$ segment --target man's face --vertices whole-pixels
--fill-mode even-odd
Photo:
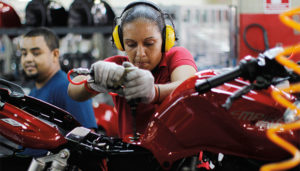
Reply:
[[[51,70],[55,64],[54,59],[54,53],[48,47],[45,41],[43,36],[38,36],[34,37],[25,37],[21,40],[20,44],[21,52],[21,64],[28,78],[31,78],[42,81],[47,78],[48,75]]]

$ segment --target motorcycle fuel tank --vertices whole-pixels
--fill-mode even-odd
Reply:
[[[283,115],[285,108],[281,106],[271,97],[270,93],[274,87],[264,90],[253,90],[234,101],[229,109],[222,107],[228,97],[236,91],[250,83],[239,78],[214,88],[205,93],[201,94],[195,91],[195,85],[196,81],[214,76],[217,72],[209,70],[200,72],[180,85],[162,104],[150,121],[143,137],[141,140],[141,145],[150,150],[156,157],[162,166],[167,168],[176,160],[196,154],[202,150],[216,153],[220,153],[261,160],[279,160],[288,157],[288,153],[280,148],[269,140],[266,135],[266,130],[270,127],[274,125],[283,123]],[[287,133],[279,132],[277,133],[292,143],[299,145],[299,131],[291,131]]]

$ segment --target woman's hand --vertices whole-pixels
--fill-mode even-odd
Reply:
[[[116,64],[112,62],[100,61],[97,62],[91,65],[91,67],[94,72],[94,77],[93,75],[94,83],[89,84],[91,88],[96,90],[102,90],[103,92],[103,89],[107,90],[115,85],[121,78],[122,77],[125,70],[123,66]]]
[[[151,72],[147,70],[142,69],[138,69],[140,68],[134,66],[133,64],[128,62],[124,62],[123,65],[125,68],[130,67],[130,72],[126,74],[124,85],[124,90],[123,88],[125,98],[130,101],[130,100],[135,99],[141,99],[141,102],[146,103],[150,103],[154,100],[155,96],[154,78]]]

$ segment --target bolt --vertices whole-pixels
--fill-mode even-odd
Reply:
[[[60,158],[64,159],[68,157],[68,152],[66,151],[62,151],[60,154]]]

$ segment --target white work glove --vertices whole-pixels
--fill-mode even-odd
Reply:
[[[124,62],[123,65],[126,68],[130,67],[130,72],[127,73],[125,79],[123,92],[126,99],[129,101],[133,99],[139,99],[144,103],[150,103],[154,100],[155,96],[154,78],[151,72],[147,70],[142,69],[138,69],[140,68],[134,66],[133,64],[128,62]]]
[[[91,68],[94,72],[94,82],[90,82],[90,80],[88,80],[89,84],[90,87],[95,90],[99,92],[106,92],[115,85],[116,85],[121,78],[125,70],[123,66],[116,64],[112,62],[100,61],[93,63],[91,67]]]

